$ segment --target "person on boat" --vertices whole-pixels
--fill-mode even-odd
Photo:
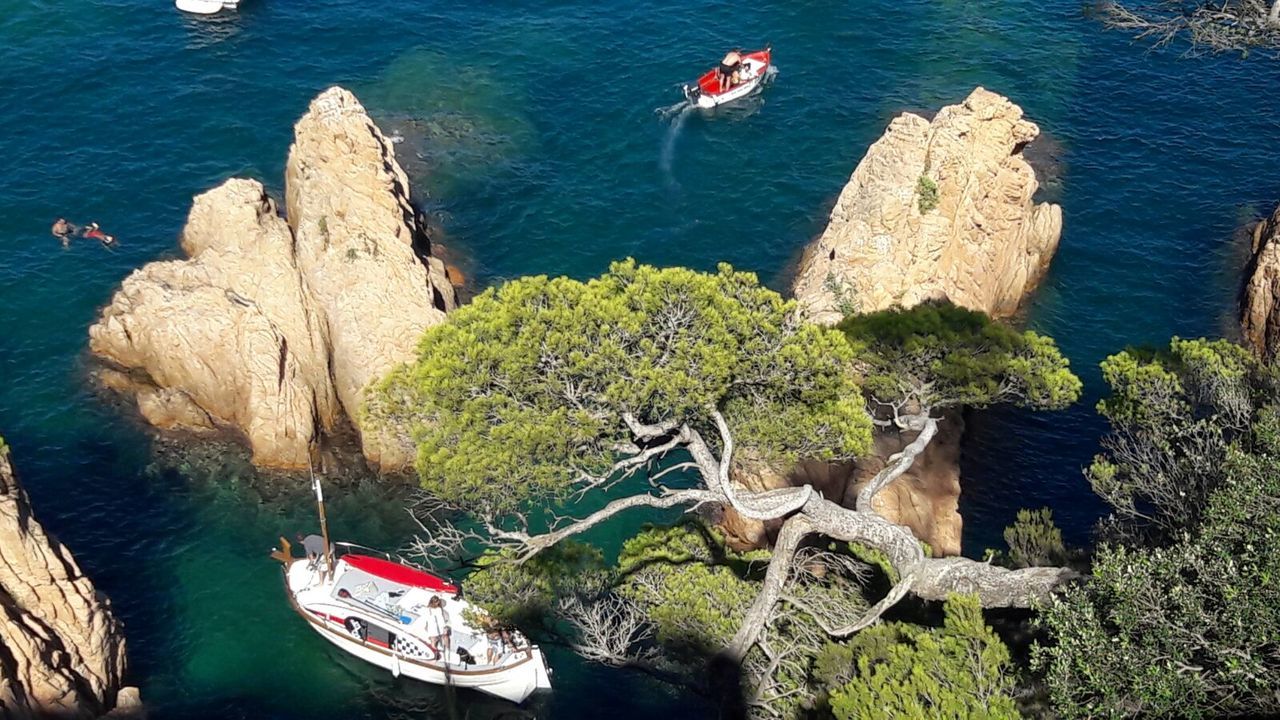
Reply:
[[[304,537],[299,531],[295,536],[301,544],[305,552],[308,562],[308,567],[314,567],[319,559],[326,555],[326,549],[323,537],[316,534],[311,534]]]
[[[428,643],[440,658],[447,657],[450,637],[450,628],[448,622],[448,614],[445,610],[444,603],[438,595],[432,597],[428,604],[426,619],[427,639]]]
[[[485,656],[484,661],[486,665],[498,665],[503,657],[502,644],[501,636],[497,628],[490,628],[486,633],[484,647]]]
[[[720,63],[718,70],[721,91],[726,90],[739,83],[742,60],[740,48],[735,48],[726,54]]]

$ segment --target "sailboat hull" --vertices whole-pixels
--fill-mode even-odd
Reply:
[[[457,645],[442,655],[430,647],[419,623],[405,624],[370,604],[361,605],[335,597],[335,588],[343,582],[344,560],[338,560],[336,579],[328,578],[302,560],[294,560],[285,569],[284,576],[290,602],[296,612],[321,636],[345,652],[390,672],[433,684],[469,688],[519,704],[539,689],[550,689],[550,679],[544,655],[537,646],[526,643],[503,654],[495,664],[489,664],[475,644],[471,644],[473,662],[463,663],[456,649],[482,640],[462,619],[473,610],[471,606],[455,596],[449,599],[453,642]]]

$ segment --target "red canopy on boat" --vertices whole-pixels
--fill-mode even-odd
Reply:
[[[434,574],[384,559],[372,556],[349,553],[342,557],[342,561],[359,570],[373,576],[402,585],[421,588],[433,591],[454,594],[458,593],[458,586]]]

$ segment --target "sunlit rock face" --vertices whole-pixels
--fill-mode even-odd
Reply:
[[[356,427],[366,458],[384,470],[401,469],[413,459],[402,440],[363,429],[365,389],[396,365],[411,359],[421,334],[457,304],[443,261],[433,256],[423,220],[411,205],[408,182],[391,146],[351,92],[334,87],[318,96],[297,124],[286,170],[287,221],[257,180],[232,179],[196,198],[181,240],[189,259],[151,263],[130,275],[90,332],[92,352],[125,372],[113,374],[111,385],[135,391],[143,417],[159,427],[181,429],[231,428],[247,437],[256,464],[284,468],[306,468],[315,442],[346,418]]]
[[[0,648],[0,717],[12,720],[32,718],[95,718],[117,708],[116,717],[140,711],[137,689],[121,687],[126,661],[122,627],[112,612],[109,600],[97,592],[66,547],[46,534],[34,516],[26,493],[17,483],[6,444],[0,439]]]
[[[955,304],[999,316],[1009,316],[1041,279],[1058,245],[1062,224],[1060,206],[1032,201],[1039,186],[1035,173],[1020,151],[1040,134],[1037,125],[1023,118],[1022,109],[1004,97],[979,87],[961,104],[944,107],[932,121],[908,112],[894,119],[879,140],[870,147],[837,200],[824,233],[805,250],[793,288],[805,316],[816,322],[832,325],[851,312],[870,312],[899,305],[907,308],[929,299],[946,298]]]
[[[1241,322],[1244,341],[1258,354],[1269,361],[1274,359],[1280,351],[1280,207],[1270,217],[1255,225],[1252,237],[1252,252],[1241,296]]]

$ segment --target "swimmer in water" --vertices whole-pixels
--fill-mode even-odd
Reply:
[[[104,233],[96,222],[92,222],[86,227],[83,234],[84,237],[99,240],[104,247],[111,248],[116,246],[117,242],[114,236]]]
[[[64,247],[68,247],[71,238],[76,230],[75,226],[62,217],[56,219],[51,228],[51,233],[60,240]]]

